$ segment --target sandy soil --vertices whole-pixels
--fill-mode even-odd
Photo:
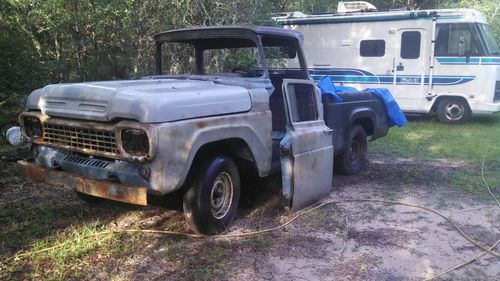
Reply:
[[[420,280],[438,273],[478,255],[481,251],[461,237],[449,223],[437,216],[416,208],[389,204],[353,202],[327,205],[279,231],[249,238],[225,239],[190,239],[150,235],[137,239],[125,236],[136,248],[132,254],[112,256],[101,259],[93,258],[91,267],[84,267],[86,279],[93,280],[343,280]],[[500,210],[491,198],[466,192],[453,180],[452,173],[458,169],[477,173],[461,161],[401,159],[372,155],[366,171],[356,177],[335,176],[334,191],[323,202],[339,201],[344,199],[367,198],[391,200],[430,207],[450,217],[460,225],[466,233],[484,245],[491,245],[500,238]],[[271,227],[286,221],[293,215],[287,212],[279,195],[279,176],[261,180],[247,181],[238,217],[230,228],[233,233]],[[120,205],[97,210],[91,209],[85,221],[97,220],[110,227],[125,228],[135,225],[145,228],[186,230],[181,212],[176,208],[153,206],[142,209],[139,216],[136,208],[127,208]],[[25,182],[13,175],[10,159],[2,159],[2,193],[0,197],[0,204],[17,201],[36,202],[47,199],[64,205],[64,214],[74,215],[67,208],[88,208],[76,199],[71,191],[53,189],[44,185]],[[486,255],[471,264],[444,276],[440,280],[500,280],[500,259]],[[54,224],[52,228],[63,230],[71,226]],[[14,249],[2,246],[5,251]]]

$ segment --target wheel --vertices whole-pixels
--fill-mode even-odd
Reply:
[[[471,111],[466,101],[462,99],[458,98],[442,98],[438,103],[436,109],[437,116],[439,121],[444,123],[455,124],[460,124],[464,123],[469,120],[471,115]]]
[[[6,123],[0,126],[0,144],[8,144],[7,137],[6,132],[7,134],[8,129],[12,128],[10,127],[19,126],[15,123],[9,122],[10,123]]]
[[[354,125],[351,129],[347,146],[344,152],[340,156],[335,157],[335,161],[334,166],[337,173],[348,175],[352,175],[361,172],[364,168],[367,157],[367,146],[368,148],[367,137],[365,131],[360,125]]]
[[[102,203],[105,199],[98,197],[75,191],[77,196],[83,201],[88,204],[91,205],[98,205]]]
[[[204,234],[213,234],[225,231],[235,215],[237,210],[240,194],[240,179],[237,167],[233,160],[227,156],[222,155],[217,157],[206,158],[200,162],[200,165],[196,165],[191,181],[188,185],[183,200],[183,205],[184,213],[188,226],[195,231]]]

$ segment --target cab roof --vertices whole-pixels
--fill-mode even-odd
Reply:
[[[255,40],[258,35],[265,36],[294,38],[300,40],[304,38],[300,32],[282,28],[280,27],[258,26],[249,26],[227,25],[222,26],[196,27],[172,30],[156,34],[154,37],[156,41],[184,41],[196,39],[202,39],[219,38],[223,37],[228,38],[245,38]]]

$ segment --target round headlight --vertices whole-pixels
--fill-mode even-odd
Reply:
[[[122,147],[125,152],[131,155],[138,156],[147,156],[149,152],[150,147],[149,146],[149,141],[147,133],[143,130],[139,129],[123,129],[121,132],[121,137]]]
[[[36,139],[40,138],[42,135],[43,130],[42,129],[42,125],[39,119],[34,117],[25,117],[23,123],[24,131],[27,136],[31,138]]]

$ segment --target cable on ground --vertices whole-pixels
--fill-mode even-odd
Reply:
[[[142,233],[180,236],[192,238],[206,238],[219,239],[245,237],[273,232],[281,229],[291,224],[299,218],[328,205],[337,204],[359,202],[379,203],[388,204],[399,205],[421,209],[434,214],[448,221],[457,231],[461,235],[469,242],[485,252],[461,264],[451,268],[441,273],[424,279],[425,280],[431,280],[464,266],[472,262],[488,253],[496,257],[500,256],[494,249],[500,242],[500,240],[496,241],[490,248],[486,247],[477,242],[465,233],[454,221],[443,214],[433,209],[424,206],[394,201],[378,199],[343,199],[345,200],[328,201],[300,212],[295,215],[289,220],[278,226],[256,231],[237,233],[232,233],[213,235],[196,234],[181,232],[164,230],[146,229],[136,229],[110,230],[94,233],[78,239],[85,239],[108,234],[131,233]],[[18,260],[27,257],[59,248],[73,241],[69,240],[62,243],[49,247],[34,251],[19,253],[3,261],[0,264],[5,264],[13,260]],[[491,195],[497,202],[500,208],[500,202],[496,199],[491,190],[484,177],[484,159],[483,161],[481,173],[484,184]]]

